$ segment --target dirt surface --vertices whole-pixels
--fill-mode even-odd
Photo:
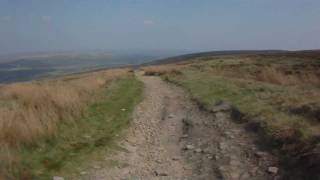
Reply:
[[[110,165],[94,167],[85,174],[81,175],[83,179],[130,180],[168,179],[173,180],[188,179],[192,180],[239,179],[255,179],[259,180],[270,179],[277,179],[278,169],[276,165],[277,160],[270,154],[259,149],[255,142],[257,141],[255,135],[245,131],[241,124],[238,124],[231,120],[228,107],[217,107],[215,113],[210,113],[200,110],[190,99],[187,94],[180,88],[162,81],[159,77],[147,76],[137,73],[138,78],[145,83],[145,96],[143,100],[136,109],[133,117],[133,121],[124,138],[118,143],[122,150],[111,154],[106,155],[105,163]]]

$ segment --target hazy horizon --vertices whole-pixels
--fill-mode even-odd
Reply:
[[[320,28],[318,20],[320,19],[320,1],[314,0],[285,0],[281,1],[271,0],[267,1],[231,0],[224,1],[210,0],[193,1],[173,0],[165,0],[161,1],[151,0],[94,0],[90,1],[82,0],[58,0],[54,1],[42,0],[21,1],[17,0],[0,0],[0,54],[66,51],[91,50],[95,49],[108,50],[142,50],[146,51],[153,50],[185,50],[190,52],[216,50],[274,49],[289,50],[320,49]]]

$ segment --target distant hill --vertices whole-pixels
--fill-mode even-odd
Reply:
[[[190,60],[194,60],[196,58],[202,58],[216,56],[241,55],[267,55],[271,56],[274,55],[278,56],[280,55],[291,56],[300,57],[298,56],[314,58],[315,57],[319,57],[320,53],[320,50],[310,50],[296,51],[276,50],[233,50],[231,51],[213,51],[196,53],[181,55],[163,59],[161,59],[146,63],[142,64],[143,65],[154,65],[165,64],[176,63]]]
[[[86,52],[66,52],[44,53],[35,53],[0,56],[0,83],[6,83],[20,81],[25,81],[49,76],[86,71],[96,69],[118,67],[122,66],[139,64],[151,61],[155,59],[171,56],[177,54],[173,52],[147,52],[139,51],[135,52],[121,51],[90,51]]]

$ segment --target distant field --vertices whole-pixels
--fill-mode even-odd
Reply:
[[[94,70],[104,68],[111,68],[123,66],[134,65],[147,62],[153,60],[161,55],[155,54],[154,56],[142,53],[108,52],[99,52],[92,51],[94,52],[72,53],[57,53],[38,55],[29,55],[14,57],[10,60],[6,60],[4,57],[0,57],[0,83],[5,83],[25,81],[44,78],[49,77],[74,73]]]
[[[240,122],[247,123],[248,128],[259,133],[272,148],[277,151],[287,164],[293,176],[298,175],[299,171],[295,172],[291,170],[300,166],[306,171],[310,171],[320,165],[316,162],[319,158],[314,152],[320,153],[318,146],[320,142],[320,51],[311,51],[309,52],[240,55],[220,56],[214,56],[196,57],[179,63],[163,65],[142,67],[145,71],[146,75],[161,75],[165,80],[179,85],[187,89],[195,100],[205,109],[210,110],[213,105],[222,101],[232,103],[236,111],[239,112],[235,118]],[[306,163],[305,154],[312,156],[313,161]]]
[[[18,82],[22,81],[26,81],[39,78],[49,73],[55,71],[52,69],[31,69],[29,70],[23,69],[19,70],[8,70],[10,71],[4,70],[0,71],[0,83]]]

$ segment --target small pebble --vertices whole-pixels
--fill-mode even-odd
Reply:
[[[173,118],[174,116],[175,115],[171,114],[167,117],[169,118]]]
[[[80,174],[82,175],[86,175],[88,173],[85,171],[81,171]]]
[[[203,152],[202,149],[199,148],[195,149],[196,154],[197,153],[199,153]]]
[[[269,173],[276,174],[278,173],[278,168],[276,167],[269,167],[268,170]]]
[[[192,145],[187,145],[185,149],[189,150],[193,150],[194,148],[194,146]]]
[[[181,137],[183,138],[187,138],[188,136],[188,134],[185,134]]]
[[[54,175],[53,180],[64,180],[64,178],[63,177],[55,176]]]
[[[101,167],[97,165],[94,165],[93,168],[96,169],[100,169]]]
[[[166,173],[160,172],[162,173],[155,171],[154,170],[154,174],[157,176],[168,176],[168,174]]]
[[[177,161],[179,160],[179,157],[173,157],[172,160]]]

